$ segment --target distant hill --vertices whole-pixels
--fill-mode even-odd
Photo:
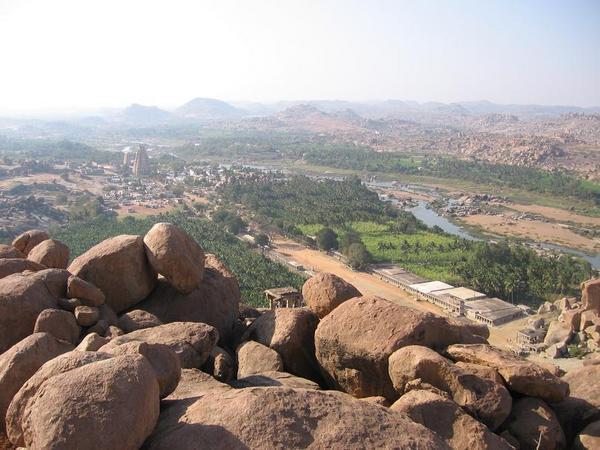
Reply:
[[[175,110],[175,113],[180,116],[188,118],[205,119],[227,119],[240,118],[246,115],[246,111],[235,107],[230,104],[220,100],[209,98],[195,98]]]
[[[137,104],[132,104],[123,110],[121,116],[126,122],[138,124],[150,124],[163,123],[168,121],[172,118],[172,114],[155,106],[148,106]]]

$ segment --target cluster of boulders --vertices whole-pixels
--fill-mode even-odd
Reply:
[[[543,343],[540,347],[550,358],[559,358],[572,356],[569,352],[569,348],[577,355],[593,352],[598,352],[600,348],[600,279],[588,280],[582,284],[582,296],[580,301],[574,297],[565,297],[553,303],[547,301],[539,307],[538,314],[544,316],[531,320],[530,327],[533,329],[546,331]]]
[[[0,448],[62,449],[281,448],[534,449],[591,448],[599,446],[600,365],[588,365],[561,378],[554,366],[542,367],[488,345],[488,329],[484,326],[417,311],[375,296],[363,296],[356,288],[333,274],[319,274],[306,282],[302,291],[307,308],[256,309],[242,303],[236,276],[215,256],[205,254],[196,242],[175,225],[160,222],[144,236],[118,236],[99,243],[61,269],[38,263],[0,278]],[[49,239],[35,231],[2,248],[3,259],[22,259]],[[43,251],[60,246],[45,244]]]

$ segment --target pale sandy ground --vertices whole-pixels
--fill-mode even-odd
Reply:
[[[600,227],[600,217],[592,217],[576,214],[562,209],[536,205],[511,204],[506,205],[510,208],[522,212],[528,212],[541,215],[547,218],[562,221],[591,226],[595,226]]]
[[[61,184],[65,184],[64,180],[58,175],[52,174],[43,173],[30,176],[25,176],[13,177],[9,179],[0,180],[0,189],[10,189],[16,185],[21,184],[27,185],[35,183],[51,183],[54,181]]]
[[[120,218],[129,215],[146,216],[155,215],[168,212],[175,208],[175,206],[169,206],[165,207],[157,208],[156,209],[143,206],[135,205],[131,205],[127,206],[122,206],[115,210]],[[134,212],[129,212],[130,209]]]
[[[336,259],[322,252],[309,249],[298,243],[284,239],[275,239],[276,251],[287,258],[290,258],[302,264],[305,268],[319,272],[328,272],[333,273],[352,284],[365,295],[377,295],[404,306],[408,306],[418,310],[425,311],[447,316],[443,310],[425,301],[416,301],[415,297],[401,289],[390,284],[368,273],[353,271]],[[490,342],[499,347],[506,348],[510,346],[516,335],[516,331],[523,327],[528,319],[523,319],[498,327],[490,328]]]
[[[409,199],[417,200],[432,201],[436,199],[434,197],[423,193],[417,193],[403,190],[395,188],[378,188],[377,191],[387,194],[395,198],[400,200]]]
[[[548,223],[537,221],[511,219],[500,215],[496,216],[484,215],[473,215],[460,219],[469,225],[480,227],[490,232],[503,235],[513,236],[539,242],[547,242],[557,244],[571,248],[581,249],[587,252],[594,253],[600,251],[600,239],[596,238],[592,239],[582,236],[572,231],[565,225],[554,223]]]
[[[84,179],[77,175],[70,174],[69,181],[66,181],[58,175],[54,174],[41,173],[28,176],[15,177],[0,181],[0,189],[5,189],[7,190],[19,184],[28,185],[35,183],[51,183],[55,182],[72,189],[86,190],[96,195],[102,195],[102,189],[107,183],[107,179],[108,175],[96,176],[90,176],[89,179]]]

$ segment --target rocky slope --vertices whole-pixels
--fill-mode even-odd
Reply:
[[[262,311],[242,305],[236,277],[213,255],[206,255],[189,236],[172,224],[156,224],[146,236],[116,236],[97,245],[67,265],[69,250],[40,230],[28,231],[0,251],[0,350],[0,448],[60,449],[337,448],[464,449],[528,449],[597,448],[600,423],[600,365],[591,365],[560,378],[554,370],[515,357],[487,344],[488,328],[406,308],[378,297],[367,297],[333,275],[322,274],[308,281],[303,292],[307,308]],[[586,308],[599,310],[600,295],[592,282],[584,292]]]

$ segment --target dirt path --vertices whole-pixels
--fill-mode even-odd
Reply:
[[[548,218],[560,221],[571,222],[584,225],[600,227],[600,217],[596,217],[584,216],[561,209],[537,205],[511,204],[506,205],[510,208],[522,212],[526,212],[538,214]]]

